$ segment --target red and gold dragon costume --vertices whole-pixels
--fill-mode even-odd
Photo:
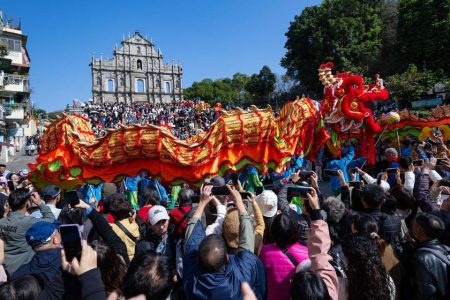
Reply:
[[[374,147],[374,135],[381,132],[380,126],[375,120],[372,111],[368,107],[372,102],[381,100],[384,101],[388,99],[389,93],[384,87],[381,79],[377,75],[377,81],[375,85],[366,86],[362,77],[346,72],[333,75],[331,72],[334,66],[332,62],[320,65],[319,72],[319,79],[324,86],[324,97],[322,103],[321,110],[325,123],[328,125],[332,138],[327,141],[327,146],[331,153],[337,156],[340,156],[340,144],[339,140],[353,131],[359,131],[361,138],[361,150],[360,155],[368,157],[368,163],[373,163],[375,158]]]
[[[92,131],[88,119],[75,115],[65,115],[50,125],[41,139],[41,149],[36,163],[30,165],[32,181],[39,187],[52,183],[65,188],[73,187],[86,182],[93,184],[120,180],[124,175],[135,176],[140,170],[145,169],[165,182],[176,184],[183,182],[196,183],[205,178],[231,170],[239,171],[248,164],[254,164],[261,172],[266,172],[270,169],[280,172],[293,154],[303,151],[313,157],[325,143],[328,137],[324,127],[320,127],[319,113],[313,101],[306,97],[286,104],[280,112],[279,117],[275,118],[271,108],[262,109],[252,108],[247,112],[239,109],[230,111],[221,111],[221,117],[213,124],[208,132],[196,135],[187,140],[178,140],[168,128],[155,126],[132,126],[111,130],[103,137],[97,138]]]

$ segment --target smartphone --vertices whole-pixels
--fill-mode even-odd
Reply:
[[[331,176],[339,176],[338,170],[336,169],[324,169],[323,172],[324,175]]]
[[[388,168],[384,171],[387,172],[389,174],[396,174],[398,170],[398,168]]]
[[[236,173],[232,173],[231,175],[231,179],[234,186],[237,187],[238,187],[238,174]]]
[[[65,198],[68,202],[69,204],[72,208],[76,206],[80,203],[80,200],[78,196],[77,191],[66,191],[64,199]]]
[[[436,166],[437,165],[443,165],[443,162],[448,160],[448,158],[437,158]]]
[[[301,196],[303,198],[307,198],[307,194],[310,193],[312,188],[311,187],[297,186],[295,187],[288,187],[287,192],[287,199],[289,202],[291,201],[293,197]]]
[[[299,174],[300,177],[306,179],[307,179],[312,176],[313,172],[309,171],[301,171]]]
[[[59,230],[66,258],[69,263],[76,257],[79,262],[81,258],[82,246],[82,240],[81,235],[80,228],[78,224],[64,224],[59,227]]]
[[[230,195],[230,192],[227,186],[219,186],[217,187],[213,187],[211,190],[212,195],[221,195],[219,196],[226,195]]]
[[[248,199],[251,197],[251,193],[249,192],[240,192],[240,194],[243,200]]]
[[[414,166],[423,166],[424,161],[421,159],[417,160],[414,160],[413,163]]]
[[[361,188],[362,184],[362,182],[360,181],[349,181],[349,186],[352,187],[357,188]]]

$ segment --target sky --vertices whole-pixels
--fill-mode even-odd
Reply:
[[[275,73],[283,74],[285,70],[280,66],[280,61],[285,53],[286,34],[290,23],[306,6],[317,5],[322,1],[316,0],[137,0],[0,0],[0,9],[3,10],[4,19],[14,19],[13,24],[21,21],[23,31],[28,37],[27,47],[31,60],[30,81],[32,92],[31,99],[35,105],[48,111],[62,109],[75,98],[84,101],[91,98],[91,73],[89,65],[92,55],[112,58],[113,47],[125,37],[138,31],[144,36],[151,37],[154,44],[161,49],[166,62],[179,61],[183,66],[183,88],[189,87],[193,82],[209,78],[214,79],[230,77],[237,72],[248,74],[257,73],[264,65],[268,65]]]

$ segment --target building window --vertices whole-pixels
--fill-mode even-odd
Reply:
[[[137,60],[137,68],[138,70],[142,70],[142,61],[141,60]]]
[[[145,92],[144,85],[144,80],[142,79],[137,79],[136,84],[136,92],[140,93],[144,93]]]
[[[137,54],[141,54],[141,50],[140,46],[137,46]]]
[[[125,82],[124,78],[120,78],[120,85],[122,88],[125,84]]]
[[[164,88],[165,92],[166,93],[171,93],[171,86],[170,82],[165,82],[165,90]]]
[[[113,79],[109,79],[107,82],[107,91],[109,92],[113,92],[114,90],[114,81]]]
[[[19,40],[15,40],[4,38],[0,40],[2,41],[2,43],[6,45],[9,52],[10,51],[21,52],[21,41]]]
[[[156,87],[158,87],[159,89],[160,85],[160,81],[158,78],[156,81]]]

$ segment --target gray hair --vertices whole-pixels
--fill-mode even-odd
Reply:
[[[343,202],[335,197],[329,197],[323,201],[323,209],[326,211],[327,215],[327,221],[335,224],[340,222],[345,213],[345,206]]]

